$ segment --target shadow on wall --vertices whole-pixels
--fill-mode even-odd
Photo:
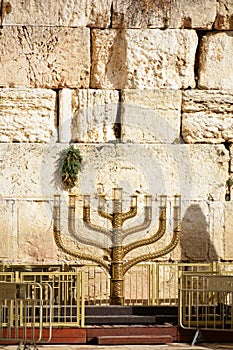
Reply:
[[[182,221],[182,228],[180,240],[181,252],[181,260],[186,261],[204,261],[209,262],[218,260],[218,256],[216,251],[210,239],[210,236],[208,230],[208,224],[200,206],[197,204],[193,204],[188,208]]]

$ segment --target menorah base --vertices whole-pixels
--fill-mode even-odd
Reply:
[[[124,279],[122,278],[113,278],[111,275],[110,284],[110,304],[113,305],[124,305]],[[116,268],[112,271],[112,275],[114,275],[114,276],[119,272],[117,269],[117,264],[114,264],[114,268]],[[120,271],[120,274],[122,274],[122,271]]]

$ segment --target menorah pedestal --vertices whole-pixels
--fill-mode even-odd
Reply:
[[[123,291],[124,283],[123,277],[122,279],[111,279],[110,282],[110,305],[124,305],[124,295]]]

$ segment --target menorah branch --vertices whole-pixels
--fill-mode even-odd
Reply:
[[[171,242],[164,248],[156,252],[145,254],[142,255],[132,259],[123,265],[123,273],[124,274],[132,267],[137,264],[141,262],[159,258],[171,252],[177,245],[179,241],[180,235],[180,226],[178,227],[176,227],[173,232],[173,236]]]
[[[140,224],[123,230],[123,240],[130,235],[135,233],[140,232],[147,229],[150,225],[152,220],[152,214],[151,207],[145,207],[144,210],[144,221]]]
[[[130,210],[128,212],[124,213],[122,213],[122,222],[126,221],[127,220],[136,216],[137,212],[137,196],[131,196],[131,201]]]
[[[158,241],[166,233],[166,213],[167,197],[163,195],[160,196],[160,204],[159,227],[156,233],[150,237],[141,239],[133,242],[123,247],[123,240],[131,234],[145,229],[151,224],[152,218],[152,197],[149,195],[145,196],[144,215],[145,215],[143,223],[127,229],[123,231],[123,224],[125,220],[135,217],[137,213],[137,196],[131,196],[130,209],[124,213],[122,209],[122,188],[113,188],[112,213],[105,212],[105,199],[104,195],[99,195],[98,212],[99,216],[111,221],[112,226],[111,230],[91,223],[90,212],[90,195],[84,195],[83,212],[83,221],[85,225],[89,230],[102,234],[109,242],[109,246],[104,247],[100,239],[80,237],[75,228],[75,196],[70,195],[68,222],[68,229],[70,234],[77,241],[81,243],[99,248],[107,252],[109,262],[106,262],[103,258],[87,253],[81,251],[77,248],[70,248],[70,244],[75,242],[68,239],[63,243],[60,225],[60,195],[54,196],[54,238],[57,245],[63,252],[77,258],[94,262],[106,269],[110,276],[110,300],[111,304],[121,305],[124,304],[124,275],[130,268],[140,262],[158,258],[167,254],[175,248],[179,240],[180,230],[180,196],[176,195],[175,197],[173,210],[174,214],[174,225],[173,236],[170,243],[163,249],[147,254],[143,254],[132,259],[124,263],[124,257],[132,250],[143,246],[150,245]]]
[[[130,244],[126,245],[124,249],[123,250],[123,257],[131,251],[135,249],[143,246],[152,244],[159,240],[161,238],[162,238],[166,231],[166,208],[162,208],[161,211],[159,219],[159,227],[156,233],[150,237],[136,241]]]
[[[92,261],[98,264],[106,269],[108,273],[110,272],[110,268],[108,264],[100,258],[93,255],[87,253],[81,252],[77,249],[73,249],[68,247],[64,245],[61,237],[60,220],[60,197],[61,196],[58,195],[54,196],[54,226],[53,224],[54,239],[57,246],[65,253],[72,256],[80,259]],[[66,241],[72,244],[75,243],[75,242],[67,238]]]
[[[96,257],[93,255],[86,253],[80,252],[77,250],[72,249],[65,246],[62,241],[60,229],[59,231],[55,226],[54,228],[54,239],[57,246],[65,253],[76,258],[92,261],[105,268],[108,273],[110,272],[110,268],[109,265],[100,258]],[[74,243],[73,241],[69,240],[69,242]]]
[[[82,237],[81,235],[77,233],[75,222],[76,215],[75,214],[76,208],[75,204],[76,200],[76,196],[72,194],[73,195],[69,195],[68,219],[68,230],[71,236],[75,238],[80,243],[96,247],[102,249],[109,254],[110,254],[110,249],[104,247],[102,243],[99,241],[92,239]],[[110,234],[108,230],[106,229],[102,229],[97,226],[89,224],[89,228],[90,228],[99,232],[103,233],[103,230],[106,230],[108,235],[109,234]],[[86,223],[84,219],[85,225]]]

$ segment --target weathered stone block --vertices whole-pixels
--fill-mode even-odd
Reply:
[[[233,2],[230,0],[218,0],[217,3],[217,16],[214,24],[214,28],[218,30],[232,30],[233,28]]]
[[[83,168],[79,175],[77,190],[79,194],[95,193],[100,186],[102,192],[109,193],[114,186],[122,186],[129,196],[135,191],[142,193],[150,193],[155,196],[164,193],[171,195],[179,193],[185,198],[200,200],[211,197],[215,200],[225,200],[225,186],[228,175],[228,169],[229,153],[223,145],[170,145],[166,144],[158,145],[128,144],[106,144],[94,145],[78,144],[83,160]],[[59,161],[62,151],[67,148],[68,144],[52,144],[1,144],[0,151],[1,166],[0,171],[0,192],[2,196],[11,197],[36,198],[52,198],[54,193],[62,191],[61,176],[59,172]]]
[[[121,98],[122,106],[121,110],[122,112],[122,136],[123,142],[156,143],[178,143],[180,135],[181,103],[181,92],[177,90],[168,90],[162,89],[150,90],[144,89],[146,90],[123,90]]]
[[[48,0],[44,1],[30,0],[23,1],[13,0],[6,1],[3,2],[2,15],[2,19],[3,25],[22,25],[55,26],[62,26],[83,27],[90,26],[102,28],[110,26],[110,19],[111,11],[110,13],[111,0],[73,0],[69,1],[57,0]]]
[[[51,216],[49,217],[48,213],[51,212],[51,203],[45,201],[41,201],[35,202],[31,200],[22,202],[18,202],[18,213],[17,224],[18,230],[17,234],[18,250],[18,259],[25,262],[30,263],[44,263],[57,260],[56,246],[53,235],[51,221]]]
[[[0,122],[0,142],[51,142],[53,135],[55,135],[56,119],[56,94],[54,91],[45,89],[10,89],[0,89],[0,113],[1,117]]]
[[[216,261],[224,257],[223,241],[224,235],[224,224],[223,220],[224,214],[224,206],[221,202],[195,201],[184,201],[182,204],[182,208],[183,216],[182,214],[181,233],[180,240],[178,248],[171,253],[173,259],[193,262],[198,261],[208,262],[212,261]]]
[[[59,138],[60,142],[84,142],[89,143],[115,141],[117,137],[116,129],[116,125],[120,124],[120,117],[118,109],[121,108],[118,106],[119,98],[119,92],[115,90],[102,90],[86,89],[76,90],[64,89],[60,91],[60,105],[59,116],[60,120],[59,127]]]
[[[13,224],[14,219],[15,215],[14,206],[14,200],[6,200],[1,198],[0,201],[0,221],[1,229],[0,252],[0,260],[7,261],[5,260],[11,259],[16,257],[15,253],[17,242],[17,234],[14,229],[15,227]]]
[[[211,29],[216,15],[216,0],[200,0],[196,1],[188,0],[169,0],[161,1],[159,0],[141,1],[129,0],[131,1],[117,0],[113,0],[113,28],[188,28]],[[202,12],[200,16],[200,8]]]
[[[163,28],[168,25],[170,20],[169,16],[171,12],[171,1],[169,0],[161,1],[157,0],[153,1],[139,1],[131,0],[127,1],[121,0],[113,0],[113,4],[112,27],[115,28]]]
[[[79,179],[75,190],[78,194],[77,205],[77,232],[82,232],[87,239],[92,238],[98,239],[98,234],[83,229],[82,218],[82,194],[91,194],[91,216],[94,224],[99,224],[103,227],[109,227],[110,223],[103,218],[99,218],[97,211],[97,193],[105,193],[109,212],[111,209],[112,188],[116,186],[123,186],[123,210],[127,211],[129,207],[130,195],[137,192],[139,206],[136,221],[132,220],[127,226],[131,226],[143,221],[143,214],[144,194],[152,194],[157,209],[153,211],[153,218],[150,233],[158,226],[158,213],[159,195],[166,193],[170,198],[177,193],[182,194],[182,203],[192,198],[192,203],[183,209],[182,221],[186,223],[187,230],[182,231],[184,235],[183,244],[189,228],[193,235],[190,239],[192,244],[196,244],[198,250],[200,236],[203,244],[200,255],[211,258],[221,254],[221,245],[210,253],[210,244],[211,240],[216,243],[221,237],[221,229],[222,221],[218,218],[222,211],[216,203],[225,199],[225,184],[228,172],[228,153],[223,145],[174,145],[110,144],[91,145],[77,144],[83,157],[83,168],[79,175]],[[56,253],[50,225],[53,215],[53,195],[58,192],[62,194],[62,230],[65,234],[64,240],[68,240],[67,229],[67,194],[62,191],[61,176],[58,170],[59,157],[68,144],[55,144],[0,144],[0,150],[1,168],[0,173],[0,192],[3,197],[20,198],[20,204],[14,212],[16,216],[11,220],[9,206],[7,212],[2,213],[0,225],[7,228],[10,221],[9,232],[15,232],[18,241],[15,253],[22,261],[27,251],[27,257],[30,261],[39,260],[56,259]],[[168,219],[168,233],[164,240],[158,243],[157,248],[162,248],[171,238],[172,220]],[[202,206],[202,202],[213,200],[213,213],[207,210],[212,204]],[[154,247],[144,247],[141,252],[147,253]],[[191,249],[186,247],[183,251],[188,258]],[[199,259],[199,253],[195,253],[192,259]],[[47,243],[47,253],[41,245]],[[170,205],[167,215],[170,219]],[[139,233],[135,236],[141,238]],[[207,221],[210,216],[212,221]]]
[[[196,49],[198,40],[195,31],[191,30],[169,30],[164,31],[156,29],[140,30],[116,30],[92,30],[92,60],[91,83],[91,88],[118,89],[129,88],[134,89],[138,88],[142,89],[147,88],[172,88],[177,89],[182,88],[195,87],[194,72],[194,62]]]
[[[217,91],[209,90],[205,91],[201,90],[192,90],[183,92],[182,115],[182,135],[186,143],[198,143],[202,142],[209,143],[213,143],[232,142],[233,138],[233,93],[230,91]]]
[[[225,223],[224,221],[225,227],[224,245],[225,255],[225,260],[229,260],[232,261],[233,251],[232,239],[233,225],[232,211],[233,209],[233,202],[231,201],[225,203]]]
[[[233,31],[227,31],[229,32],[207,33],[201,40],[200,51],[199,74],[198,86],[202,89],[217,89],[221,90],[228,89],[232,89],[233,85],[233,67],[232,63],[233,47]]]
[[[67,87],[89,87],[90,55],[90,33],[88,28],[28,27],[7,26],[0,29],[0,47],[1,57],[0,68],[1,72],[0,79],[0,86],[7,87],[15,87],[19,86],[28,87],[56,88]]]

